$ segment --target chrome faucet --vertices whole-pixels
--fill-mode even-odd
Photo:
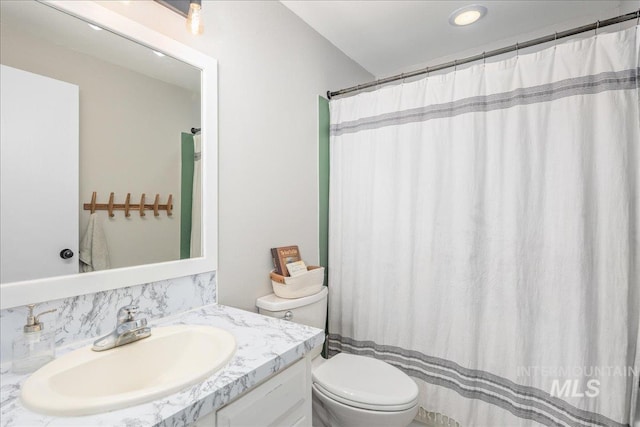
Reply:
[[[127,305],[119,309],[117,315],[117,324],[115,330],[105,336],[100,338],[93,343],[92,350],[97,351],[102,351],[110,349],[149,337],[151,335],[151,331],[147,324],[147,318],[138,319],[134,319],[139,307],[135,305]]]

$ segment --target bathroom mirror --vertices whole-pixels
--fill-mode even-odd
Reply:
[[[67,260],[62,251],[73,244],[55,243],[55,258],[76,269],[30,277],[14,276],[0,284],[0,309],[216,270],[217,261],[217,65],[214,59],[93,2],[61,1],[2,1],[3,110],[8,103],[5,88],[6,78],[15,72],[26,87],[34,88],[35,95],[57,93],[56,85],[72,88],[70,98],[79,99],[78,105],[68,108],[66,102],[59,99],[28,104],[30,97],[16,90],[16,98],[26,104],[28,115],[17,128],[17,135],[28,134],[29,150],[17,151],[14,159],[6,155],[8,143],[17,138],[7,137],[7,115],[3,115],[3,228],[1,236],[4,253],[21,253],[34,268],[22,268],[28,272],[47,263],[36,251],[17,249],[23,235],[39,234],[47,237],[64,228],[62,223],[75,215],[76,237],[65,231],[60,239],[76,240],[78,249],[94,249],[94,258],[100,257],[101,239],[107,242],[110,269],[80,273],[77,251]],[[71,129],[76,128],[77,148],[63,148],[72,132],[63,131],[63,143],[55,139],[55,131],[47,131],[47,122],[71,122]],[[31,232],[6,239],[6,221],[9,217]],[[37,118],[38,106],[47,102],[55,106],[52,112],[64,118]],[[44,178],[32,179],[32,175],[51,164],[59,169],[44,172]],[[4,179],[8,172],[15,177],[22,170],[31,171],[26,179]],[[53,192],[72,189],[70,200]],[[95,224],[90,224],[92,198],[95,203]],[[191,132],[192,128],[203,129],[195,138]],[[29,244],[37,249],[47,244]],[[71,179],[75,167],[77,179]],[[45,225],[53,217],[53,225]]]

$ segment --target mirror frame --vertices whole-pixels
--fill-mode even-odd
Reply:
[[[45,7],[52,7],[90,23],[100,26],[130,40],[171,56],[201,70],[201,77],[202,177],[202,231],[203,257],[180,260],[107,270],[8,283],[0,285],[0,309],[4,309],[19,306],[137,285],[217,270],[217,235],[218,231],[217,204],[217,117],[217,61],[209,56],[113,11],[93,2],[66,0],[48,0],[39,2]]]

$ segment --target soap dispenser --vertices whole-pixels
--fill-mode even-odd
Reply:
[[[17,374],[23,374],[33,372],[55,358],[55,331],[53,328],[49,330],[44,330],[44,323],[39,320],[40,316],[49,313],[57,311],[56,309],[46,311],[34,316],[33,311],[35,304],[27,305],[28,311],[27,322],[23,329],[23,334],[14,339],[13,346],[12,371]]]

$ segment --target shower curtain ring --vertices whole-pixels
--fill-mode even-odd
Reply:
[[[599,35],[598,34],[598,30],[600,25],[600,21],[598,20],[596,24],[595,31],[595,36]]]
[[[483,66],[486,65],[486,51],[483,51],[482,57],[483,61]]]
[[[640,25],[640,9],[638,9],[637,14],[637,22],[636,24],[637,26]]]
[[[520,57],[519,56],[519,44],[520,43],[516,42],[516,58]]]
[[[554,50],[557,46],[557,32],[556,30],[554,37]]]
[[[454,60],[454,72],[458,71],[457,70],[457,60]]]
[[[406,73],[401,73],[401,77],[402,83],[403,85],[405,82],[405,77],[406,79],[405,74]]]

